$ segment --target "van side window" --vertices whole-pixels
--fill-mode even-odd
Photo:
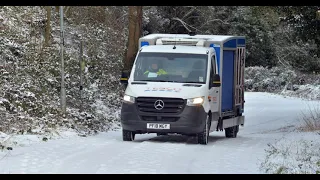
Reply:
[[[210,62],[212,62],[213,74],[216,74],[216,62],[215,55],[212,55],[212,59],[211,57],[212,61]]]
[[[213,77],[215,73],[216,69],[215,71],[215,55],[212,55],[211,60],[211,65],[210,70],[211,68],[210,73],[210,85],[211,85],[213,81]]]

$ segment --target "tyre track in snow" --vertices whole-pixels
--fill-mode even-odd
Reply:
[[[257,138],[247,138],[239,137],[239,139],[226,139],[224,136],[220,136],[215,133],[211,133],[209,140],[209,144],[205,146],[196,144],[196,138],[193,138],[193,143],[181,145],[181,151],[176,152],[171,158],[171,162],[175,162],[176,163],[171,163],[167,169],[162,172],[172,174],[177,173],[186,173],[190,174],[199,173],[243,173],[253,173],[258,171],[254,162],[256,162],[256,158],[262,154],[254,151],[254,149],[261,148],[265,145]],[[240,163],[236,163],[241,161],[253,162],[252,167],[248,167],[244,166]],[[175,136],[171,137],[163,137],[163,141],[168,141]],[[236,172],[232,172],[235,168],[239,170]],[[181,143],[185,142],[181,138]],[[251,157],[247,157],[249,152]]]
[[[135,140],[139,142],[134,142],[130,143],[133,147],[119,154],[105,162],[101,168],[96,173],[123,173],[127,174],[140,173],[146,173],[146,172],[151,174],[166,173],[171,166],[173,157],[177,154],[183,152],[184,146],[186,146],[179,143],[169,142],[163,143],[165,142],[158,142],[155,140],[162,137],[156,137],[156,138],[137,140]],[[133,144],[138,143],[138,146]],[[181,135],[180,138],[184,138]],[[149,148],[151,146],[154,148]]]

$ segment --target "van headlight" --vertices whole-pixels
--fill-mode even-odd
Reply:
[[[135,98],[131,96],[127,95],[124,95],[123,100],[124,102],[133,103],[135,102]]]
[[[195,98],[187,99],[187,105],[189,106],[202,105],[204,101],[204,97],[199,97]]]

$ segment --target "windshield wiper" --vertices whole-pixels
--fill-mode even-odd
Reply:
[[[159,82],[176,82],[178,81],[166,80],[159,80]]]
[[[176,82],[176,81],[162,80],[134,80],[137,81],[141,81],[154,82]]]
[[[187,81],[185,82],[181,82],[184,83],[192,83],[203,84],[201,82],[191,81]]]

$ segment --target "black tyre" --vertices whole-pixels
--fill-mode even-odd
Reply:
[[[122,130],[122,133],[123,141],[133,141],[135,138],[135,133],[131,131],[126,130]]]
[[[228,138],[236,138],[237,136],[237,134],[239,130],[239,125],[237,125],[232,127],[226,128],[225,129],[225,136]]]
[[[207,145],[208,143],[209,136],[210,124],[209,117],[208,115],[206,121],[205,126],[202,132],[197,135],[198,139],[198,143],[203,145]]]

